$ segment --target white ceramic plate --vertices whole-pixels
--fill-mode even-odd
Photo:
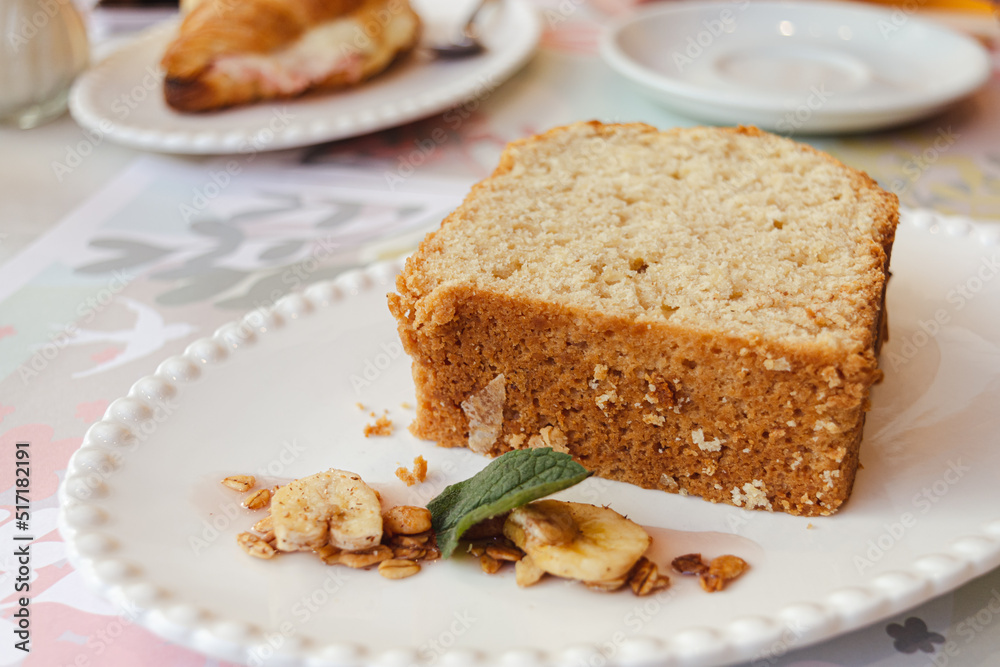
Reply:
[[[874,622],[943,593],[1000,564],[1000,513],[996,501],[1000,379],[1000,279],[996,279],[997,238],[963,221],[941,221],[925,213],[907,216],[898,233],[889,298],[893,335],[882,354],[887,379],[875,389],[854,496],[839,514],[823,519],[748,511],[593,478],[564,492],[565,498],[609,505],[649,528],[655,538],[653,559],[662,564],[685,552],[741,554],[753,568],[723,593],[706,595],[693,580],[675,576],[671,590],[650,598],[593,592],[552,578],[524,591],[516,586],[511,569],[487,577],[471,557],[428,563],[417,577],[389,582],[375,572],[325,566],[308,554],[285,555],[273,561],[254,560],[238,549],[234,537],[256,519],[236,506],[241,496],[217,483],[224,475],[249,472],[290,479],[336,466],[358,472],[391,503],[425,503],[450,483],[466,478],[487,462],[466,450],[440,449],[415,439],[404,429],[413,415],[400,403],[413,400],[408,358],[401,352],[385,300],[399,264],[381,264],[284,299],[270,312],[258,311],[169,359],[109,407],[70,462],[61,492],[61,528],[75,567],[103,594],[128,608],[133,619],[164,637],[221,659],[259,664],[264,657],[283,665],[586,665],[648,660],[690,666],[754,659],[766,650],[786,651]],[[389,438],[363,438],[363,424],[373,421],[356,403],[380,412],[387,408],[398,430]],[[429,461],[429,481],[407,489],[392,472],[420,454]]]
[[[653,99],[678,112],[713,124],[749,124],[784,133],[829,133],[868,130],[904,123],[933,113],[978,88],[988,80],[991,68],[988,53],[973,39],[903,13],[847,3],[819,2],[799,3],[755,2],[707,2],[649,5],[604,33],[600,52],[607,63]]]
[[[541,34],[540,18],[524,0],[505,0],[502,6],[485,17],[482,27],[486,51],[478,56],[459,60],[435,60],[422,48],[394,63],[387,71],[356,88],[269,104],[258,104],[205,114],[180,114],[167,107],[162,96],[162,71],[157,67],[167,44],[176,31],[176,21],[156,26],[115,52],[78,79],[70,94],[70,111],[80,125],[110,140],[136,148],[163,152],[197,154],[248,153],[294,147],[355,136],[405,123],[443,111],[467,101],[487,96],[522,66],[534,52]],[[413,2],[424,21],[424,39],[437,39],[460,21],[467,3],[425,2]]]

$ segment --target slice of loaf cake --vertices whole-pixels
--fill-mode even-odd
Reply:
[[[605,125],[594,122],[570,125],[508,145],[494,174],[479,184],[408,261],[389,300],[406,351],[412,356],[419,411],[411,430],[420,437],[494,456],[514,448],[549,446],[567,452],[602,477],[750,508],[816,516],[833,513],[848,498],[854,481],[870,387],[881,377],[876,358],[884,325],[884,293],[898,212],[898,201],[868,177],[807,146],[750,128],[694,128],[661,132],[643,124]]]

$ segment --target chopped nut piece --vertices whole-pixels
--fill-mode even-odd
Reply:
[[[424,560],[436,560],[441,557],[441,553],[438,547],[434,546],[429,546],[431,547],[427,547],[425,557],[424,555]]]
[[[712,560],[706,573],[700,575],[700,581],[702,588],[708,592],[716,592],[724,589],[728,582],[740,576],[748,568],[748,564],[741,558],[731,555],[723,555]]]
[[[498,560],[485,553],[480,556],[480,564],[483,571],[488,574],[494,574],[500,570],[503,562]]]
[[[365,437],[378,436],[388,436],[392,435],[394,428],[393,423],[388,417],[387,412],[376,418],[375,423],[365,425],[364,430]]]
[[[504,561],[517,562],[525,555],[522,551],[515,547],[498,544],[487,546],[486,551],[487,555],[499,561]]]
[[[704,563],[700,554],[693,553],[677,557],[672,562],[672,568],[677,572],[681,574],[694,575],[700,575],[708,570],[708,566]]]
[[[468,542],[467,552],[477,558],[487,554],[492,558],[503,561],[515,561],[514,555],[523,556],[523,552],[507,538],[501,535],[496,537],[489,537]]]
[[[433,533],[429,531],[415,535],[391,535],[387,543],[394,547],[423,547],[427,545],[433,537]]]
[[[657,570],[657,565],[644,556],[638,560],[628,576],[628,583],[635,589],[636,585],[639,584],[653,576]]]
[[[422,567],[419,564],[411,560],[403,559],[391,559],[380,562],[378,568],[378,572],[384,577],[388,579],[400,579],[409,577],[418,573]]]
[[[498,437],[502,428],[504,406],[506,401],[506,388],[504,375],[500,373],[484,387],[461,403],[461,408],[468,421],[469,434],[468,441],[468,448],[477,453],[484,454],[492,448]]]
[[[408,486],[412,486],[425,480],[427,471],[427,461],[421,456],[417,456],[413,461],[413,471],[411,472],[404,467],[396,468],[395,475]]]
[[[509,445],[510,445],[512,449],[522,449],[525,445],[526,436],[522,434],[509,434],[504,438]]]
[[[325,564],[330,565],[339,564],[339,557],[342,552],[340,548],[328,545],[315,549],[315,552]]]
[[[355,569],[368,567],[392,558],[393,554],[392,550],[383,545],[379,545],[370,549],[362,551],[349,551],[341,552],[338,557],[338,562],[342,564]]]
[[[565,434],[557,427],[549,425],[541,429],[539,435],[533,435],[528,441],[528,447],[532,448],[549,447],[557,452],[566,453],[570,453],[568,446],[567,447],[568,440]]]
[[[260,520],[253,525],[253,530],[263,533],[267,533],[273,530],[273,521],[271,515],[269,515]]]
[[[424,559],[427,553],[427,549],[422,547],[405,546],[393,547],[393,557],[399,559],[420,560]]]
[[[534,563],[530,556],[526,555],[515,563],[515,576],[516,582],[519,587],[528,587],[535,584],[544,577],[545,572]]]
[[[431,513],[426,508],[402,505],[391,508],[382,515],[383,523],[383,530],[391,535],[416,535],[431,530]]]
[[[638,596],[646,596],[664,590],[670,586],[670,581],[669,577],[659,574],[658,567],[648,559],[642,556],[633,569],[629,576],[629,584],[634,594]]]
[[[247,497],[243,503],[244,507],[251,510],[261,510],[269,504],[271,497],[271,490],[264,488],[266,489],[261,489]]]
[[[273,530],[265,533],[259,538],[274,547],[276,543],[276,537]]]
[[[503,526],[509,512],[508,512],[486,519],[472,526],[463,534],[462,538],[469,540],[477,540],[492,537],[497,537],[503,535]]]
[[[702,588],[708,592],[717,592],[722,590],[725,586],[725,581],[720,577],[706,573],[699,576],[699,580]]]
[[[709,452],[716,452],[721,450],[722,445],[726,442],[717,437],[711,440],[706,440],[703,429],[698,429],[691,432],[692,440],[701,450]]]
[[[250,490],[256,483],[256,478],[252,475],[234,475],[225,478],[220,482],[224,485],[239,492],[245,492]]]
[[[254,557],[262,559],[269,559],[273,558],[276,552],[272,546],[259,537],[248,532],[242,532],[237,537],[237,541],[239,545],[245,552]]]
[[[613,592],[618,590],[624,586],[627,581],[626,577],[619,578],[606,581],[585,581],[583,582],[589,589],[601,592]]]

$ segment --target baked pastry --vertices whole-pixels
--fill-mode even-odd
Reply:
[[[406,0],[203,0],[193,5],[181,25],[178,36],[169,44],[161,63],[165,73],[164,91],[167,105],[184,112],[207,111],[264,100],[290,98],[309,92],[330,90],[355,85],[383,71],[400,54],[410,50],[417,42],[421,23]]]
[[[810,147],[751,128],[691,128],[662,132],[643,124],[605,125],[591,121],[563,127],[508,145],[494,174],[479,184],[407,262],[388,301],[406,351],[411,355],[419,410],[411,429],[417,436],[491,455],[522,447],[550,446],[569,453],[598,476],[744,507],[810,515],[830,515],[848,498],[854,481],[870,387],[882,377],[876,361],[885,322],[885,291],[891,247],[898,218],[898,200],[865,175]]]

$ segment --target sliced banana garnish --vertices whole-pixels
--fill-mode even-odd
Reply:
[[[551,500],[540,500],[513,510],[504,525],[504,535],[525,551],[539,569],[557,576],[589,582],[607,582],[625,577],[650,545],[651,539],[644,529],[611,509],[585,504]]]
[[[542,579],[546,573],[534,563],[530,556],[526,555],[515,563],[515,579],[518,586],[523,587],[528,587],[533,585]]]
[[[332,469],[299,479],[279,488],[271,498],[271,514],[277,549],[281,551],[300,551],[329,546],[352,551],[368,549],[380,544],[383,528],[380,502],[376,493],[356,473]]]
[[[509,516],[508,520],[525,533],[525,539],[534,543],[555,546],[570,544],[579,534],[579,530],[572,514],[567,511],[553,511],[544,509],[541,503],[532,503],[519,508]]]

